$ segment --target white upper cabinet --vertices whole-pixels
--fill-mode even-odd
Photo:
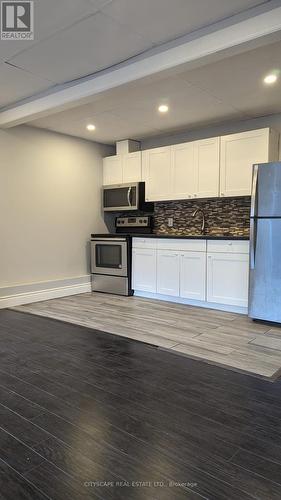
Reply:
[[[142,156],[143,178],[146,183],[146,201],[158,201],[171,199],[171,146],[158,148],[143,151]]]
[[[172,199],[182,199],[193,198],[196,191],[197,193],[197,173],[194,164],[194,143],[190,142],[173,146],[171,148],[171,181],[170,190],[171,188],[170,197]]]
[[[142,172],[141,153],[140,151],[136,151],[138,152],[129,153],[122,156],[123,181],[123,183],[138,182],[142,180]]]
[[[219,190],[220,146],[220,141],[219,136],[211,139],[205,139],[201,141],[196,141],[159,148],[152,149],[143,152],[143,157],[144,179],[146,182],[147,201],[176,200],[183,200],[193,198],[204,198],[218,196]]]
[[[104,158],[104,185],[134,182],[144,180],[146,184],[146,201],[159,201],[218,197],[247,196],[251,194],[252,164],[278,160],[279,155],[278,146],[279,134],[270,128],[262,129],[206,139],[169,146],[134,152]]]
[[[121,156],[110,156],[112,157],[107,157],[103,159],[103,184],[106,185],[119,184],[123,182],[122,163]]]
[[[251,194],[252,166],[256,163],[260,163],[277,160],[278,158],[278,134],[268,128],[257,130],[237,134],[233,134],[221,137],[221,158],[220,181],[220,196],[245,196]]]
[[[119,155],[103,158],[103,185],[109,185],[134,182],[138,182],[142,180],[142,172],[141,151]]]
[[[220,142],[220,138],[213,138],[204,140],[190,142],[167,147],[148,150],[143,153],[143,164],[145,175],[147,197],[149,201],[172,200],[212,197],[217,197],[219,192]]]
[[[220,161],[220,138],[218,137],[197,141],[194,144],[194,157],[195,169],[197,177],[197,184],[194,193],[194,197],[202,198],[217,197],[219,196]]]

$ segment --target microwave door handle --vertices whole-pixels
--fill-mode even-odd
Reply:
[[[128,206],[132,207],[130,206],[132,206],[131,203],[131,192],[132,188],[131,185],[128,189],[127,196],[127,198]]]

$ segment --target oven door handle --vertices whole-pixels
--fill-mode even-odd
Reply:
[[[128,189],[127,196],[127,198],[128,206],[132,207],[130,206],[132,206],[131,203],[131,199],[130,201],[132,187],[130,186]]]

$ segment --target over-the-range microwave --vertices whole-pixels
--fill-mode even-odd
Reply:
[[[123,184],[103,186],[103,191],[102,195],[103,203],[103,210],[106,211],[118,212],[123,211],[134,211],[138,210],[146,212],[150,212],[154,210],[154,204],[150,202],[145,201],[145,182],[136,182],[134,183]]]

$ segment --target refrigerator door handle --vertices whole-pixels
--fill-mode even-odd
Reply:
[[[250,221],[250,269],[253,270],[255,269],[255,259],[256,251],[257,231],[257,220],[252,218]]]
[[[251,217],[255,217],[257,212],[257,193],[258,173],[259,166],[254,164],[253,168],[252,187],[251,206],[251,211],[250,215]]]

